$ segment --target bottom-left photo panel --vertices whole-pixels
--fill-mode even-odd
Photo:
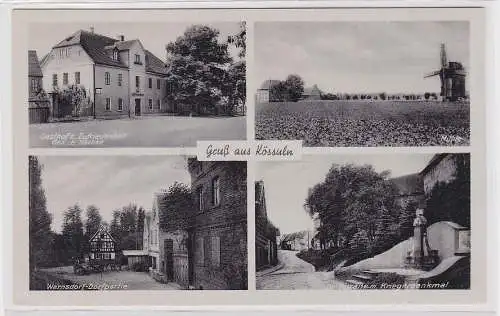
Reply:
[[[248,289],[247,268],[247,162],[199,161],[194,157],[177,156],[29,156],[29,287],[31,291],[48,290],[243,290]]]

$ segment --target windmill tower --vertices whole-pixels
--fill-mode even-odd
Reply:
[[[447,57],[446,51],[445,44],[441,44],[441,50],[440,54],[441,64],[441,68],[428,74],[423,77],[427,78],[439,75],[441,83],[441,95],[443,101],[456,101],[460,98],[464,98],[466,96],[465,87],[465,80],[466,74],[465,70],[463,66],[460,62],[448,62]]]

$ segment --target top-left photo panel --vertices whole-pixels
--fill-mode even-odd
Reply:
[[[160,23],[30,23],[28,30],[27,72],[28,85],[29,145],[34,148],[109,147],[195,147],[198,140],[246,140],[246,22],[175,22]]]

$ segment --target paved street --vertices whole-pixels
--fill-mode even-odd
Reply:
[[[94,120],[83,122],[67,122],[40,124],[30,124],[30,147],[37,147],[172,147],[196,147],[196,140],[246,140],[246,117],[191,117],[163,116],[144,116],[139,118],[129,119],[130,118],[111,120]]]
[[[296,289],[333,289],[337,290],[344,289],[349,289],[349,287],[342,282],[335,279],[333,272],[315,272],[315,267],[296,256],[297,251],[278,250],[278,260],[283,264],[283,268],[266,275],[257,277],[256,283],[257,289],[293,290]]]
[[[72,266],[65,266],[41,270],[56,277],[72,281],[73,282],[82,286],[84,290],[100,289],[104,290],[108,289],[117,290],[180,290],[181,288],[178,284],[172,283],[165,284],[157,282],[153,279],[145,272],[121,271],[107,271],[102,273],[93,273],[86,275],[74,275]]]

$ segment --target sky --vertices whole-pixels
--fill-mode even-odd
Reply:
[[[42,176],[42,184],[45,190],[47,202],[47,210],[53,215],[52,226],[53,231],[61,232],[64,211],[70,206],[77,204],[84,208],[92,204],[97,206],[104,221],[111,222],[113,210],[117,209],[132,203],[143,207],[147,210],[151,210],[154,194],[162,189],[166,189],[176,181],[190,185],[190,178],[187,168],[186,158],[181,156],[42,156],[38,158],[43,165]]]
[[[34,23],[30,25],[29,34],[29,42],[28,46],[30,50],[36,50],[40,59],[51,50],[51,48],[72,34],[81,29],[89,31],[91,26],[95,27],[93,32],[116,39],[120,35],[124,35],[125,40],[139,39],[145,48],[164,61],[166,57],[165,45],[176,40],[176,38],[182,35],[187,28],[194,23],[174,23]],[[218,23],[202,23],[220,30],[220,39],[225,41],[229,35],[237,34],[239,30],[239,24],[234,22],[222,22]],[[230,55],[236,58],[238,51],[234,46],[230,45]]]
[[[255,78],[259,84],[269,79],[284,80],[288,74],[300,74],[308,87],[317,84],[320,89],[326,92],[358,93],[362,92],[371,93],[387,92],[392,93],[405,93],[440,92],[440,82],[438,77],[423,79],[424,75],[440,68],[440,44],[445,43],[449,61],[460,61],[467,71],[469,64],[469,22],[432,22],[428,21],[408,22],[371,22],[258,22],[255,26]]]
[[[326,156],[322,155],[314,156],[303,156],[303,160],[291,162],[262,162],[258,163],[256,179],[264,181],[265,193],[268,218],[279,228],[281,233],[287,233],[313,229],[313,222],[303,207],[309,188],[323,181],[330,168],[333,164],[343,165],[350,163],[357,165],[364,165],[369,164],[373,166],[376,172],[391,171],[391,177],[396,177],[422,171],[434,154],[379,154],[377,155],[344,155]]]

